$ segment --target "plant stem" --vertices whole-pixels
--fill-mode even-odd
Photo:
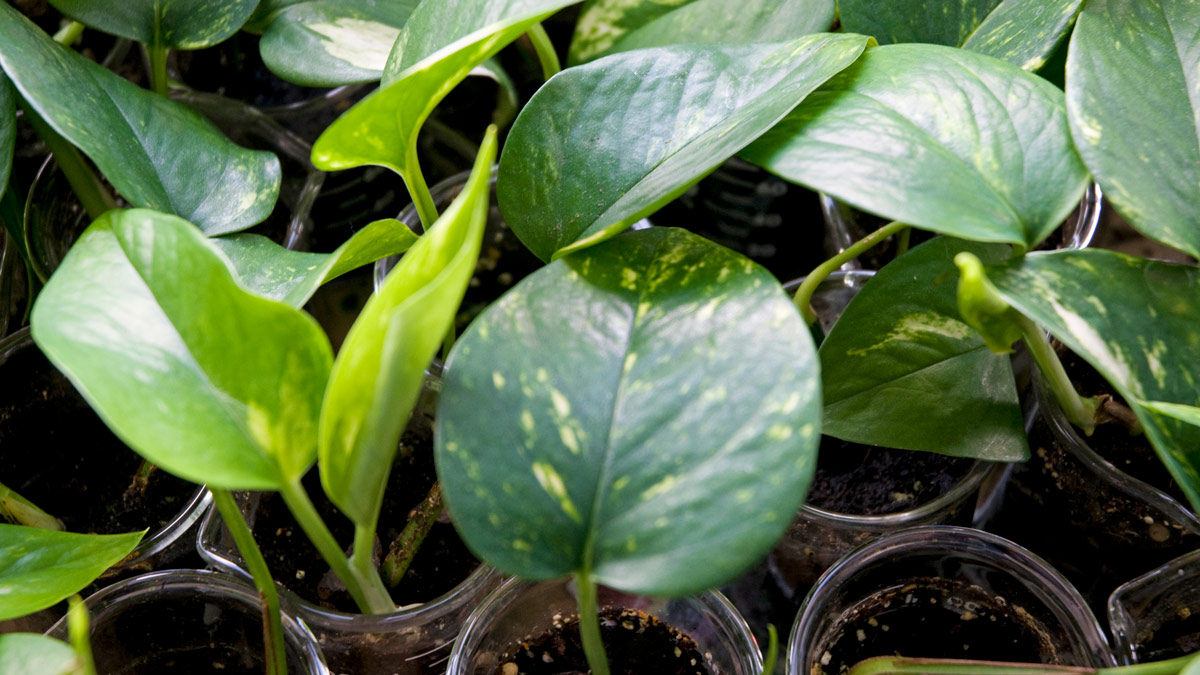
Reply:
[[[556,74],[561,71],[561,65],[553,44],[543,26],[539,23],[533,26],[528,32],[529,36],[542,67],[544,79],[548,80]]]
[[[144,495],[147,488],[150,477],[156,469],[155,465],[143,459],[129,486],[126,491],[125,495]]]
[[[9,523],[47,530],[61,531],[65,528],[60,521],[0,482],[0,517]]]
[[[441,357],[443,361],[447,360],[452,349],[456,341],[456,329],[452,322],[443,340],[441,352]]]
[[[150,64],[150,79],[153,91],[165,97],[169,96],[167,70],[166,68],[169,49],[167,46],[152,45],[147,47]]]
[[[592,675],[610,675],[609,665],[600,633],[596,583],[591,579],[589,571],[585,570],[576,575],[578,594],[577,598],[580,620],[579,624],[583,649]]]
[[[899,234],[897,247],[896,258],[908,251],[910,245],[911,233],[911,228],[906,228]]]
[[[818,320],[810,305],[812,297],[819,285],[833,272],[890,236],[908,228],[906,224],[897,221],[893,221],[870,234],[824,262],[809,273],[798,288],[794,297],[795,306],[800,310],[807,324],[812,325]]]
[[[1076,391],[1044,332],[1028,318],[1018,313],[1018,323],[1021,328],[1024,341],[1047,384],[1069,421],[1080,429],[1089,437],[1095,429],[1095,416],[1098,406],[1098,400],[1088,397],[1082,397]]]
[[[409,148],[407,162],[408,171],[402,174],[411,195],[421,221],[423,232],[427,232],[438,217],[437,208],[420,167],[414,141]]]
[[[280,604],[276,587],[266,563],[241,512],[228,490],[211,489],[215,504],[239,551],[245,561],[264,604],[264,644],[266,649],[267,675],[287,675],[286,655],[283,634]]]
[[[361,575],[346,556],[299,483],[293,482],[284,485],[280,493],[293,516],[329,566],[344,584],[355,602],[364,613],[385,613],[393,611],[395,607],[377,571],[372,567],[366,575]]]
[[[84,24],[77,21],[71,21],[70,23],[62,27],[54,34],[53,39],[60,44],[66,46],[70,46],[79,40],[85,28]]]
[[[401,533],[392,544],[382,566],[383,576],[390,589],[398,586],[424,540],[443,509],[442,491],[439,482],[435,482],[424,500],[418,506]]]
[[[76,148],[45,122],[28,103],[22,100],[21,105],[27,120],[50,150],[58,166],[75,192],[90,218],[95,219],[107,211],[117,207],[116,201],[104,186]]]
[[[90,643],[89,628],[89,618],[87,610],[80,596],[76,594],[69,597],[69,606],[67,618],[69,639],[76,654],[77,664],[72,675],[97,675]]]
[[[774,625],[770,623],[767,624],[768,636],[768,647],[766,656],[764,660],[763,675],[771,675],[774,673],[776,664],[778,657],[778,634]]]

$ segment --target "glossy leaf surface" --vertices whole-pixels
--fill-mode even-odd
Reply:
[[[66,675],[73,672],[76,662],[74,650],[65,643],[39,634],[19,633],[0,635],[0,675]]]
[[[506,142],[497,183],[497,197],[507,221],[528,248],[544,260],[609,238],[658,209],[770,128],[810,92],[859,57],[868,39],[852,35],[817,34],[782,43],[721,46],[680,46],[621,53],[565,71],[541,87],[518,117]]]
[[[801,103],[785,120],[744,151],[742,156],[789,180],[832,195],[859,208],[893,220],[964,239],[1018,244],[1031,248],[1056,228],[1081,198],[1089,176],[1073,150],[1067,126],[1062,92],[1038,77],[995,59],[953,48],[930,45],[893,45],[868,50],[860,60]]]
[[[50,4],[69,17],[93,28],[152,46],[186,49],[197,49],[213,45],[233,35],[248,20],[260,0],[121,0],[117,2],[102,2],[95,0],[50,0]]]
[[[314,320],[302,312],[243,290],[235,280],[224,256],[199,231],[179,218],[145,210],[111,211],[99,219],[82,235],[38,297],[32,320],[34,340],[54,364],[72,381],[107,424],[124,442],[156,465],[189,480],[226,489],[272,489],[303,475],[315,459],[318,412],[332,360],[330,344]]]
[[[451,327],[477,262],[487,218],[490,170],[496,156],[496,130],[492,126],[484,140],[471,175],[460,194],[433,225],[400,260],[377,293],[370,298],[348,334],[335,362],[321,417],[319,447],[322,484],[331,500],[357,524],[375,523],[399,439],[424,381],[425,371]]]
[[[16,143],[16,109],[15,94],[9,81],[5,74],[0,70],[0,197],[4,194],[8,185]]]
[[[1200,305],[1195,300],[1200,290],[1200,271],[1192,267],[1145,260],[1107,251],[1091,249],[1027,255],[1024,260],[989,266],[987,273],[1007,302],[1040,325],[1097,369],[1132,407],[1163,462],[1191,500],[1194,509],[1200,509],[1200,427],[1147,407],[1145,402],[1191,406],[1200,404]]]
[[[960,316],[957,307],[957,272],[952,258],[964,249],[988,261],[1000,261],[1009,256],[1008,246],[973,243],[939,237],[920,246],[879,270],[849,305],[820,346],[824,399],[824,434],[859,443],[1000,461],[1019,461],[1029,457],[1023,422],[1009,357],[992,353],[977,333]]]
[[[392,48],[405,22],[417,4],[418,0],[392,0],[383,3],[372,0],[320,0],[295,4],[282,10],[264,31],[259,46],[264,63],[276,74],[288,81],[306,86],[326,87],[379,80]]]
[[[1067,62],[1067,103],[1072,133],[1081,156],[1103,189],[1106,198],[1143,234],[1195,256],[1200,256],[1200,217],[1195,207],[1200,201],[1200,82],[1200,5],[1190,2],[1165,2],[1161,0],[1113,0],[1089,4],[1079,16]]]
[[[384,219],[372,223],[357,232],[333,252],[328,254],[292,251],[261,235],[241,234],[215,238],[211,241],[230,259],[239,282],[248,290],[260,296],[281,302],[296,308],[302,307],[321,285],[347,272],[385,257],[402,253],[410,248],[418,238],[406,225],[394,219]]]
[[[23,98],[59,133],[87,154],[116,189],[132,204],[179,215],[213,235],[241,230],[265,219],[273,209],[279,192],[280,165],[272,153],[247,150],[234,145],[198,113],[139,87],[54,42],[7,3],[0,3],[0,63]]]
[[[736,21],[730,21],[730,6],[728,0],[683,0],[669,3],[647,2],[629,2],[625,0],[589,0],[583,7],[570,48],[568,59],[571,64],[583,63],[613,53],[635,49],[689,43],[743,43],[780,41],[830,29],[835,13],[835,2],[831,0],[750,0],[738,4]]]
[[[0,603],[0,620],[17,617],[47,608],[82,589],[131,552],[142,538],[144,532],[112,535],[77,534],[4,524],[0,524]]]
[[[567,256],[526,278],[471,323],[448,359],[435,439],[435,454],[447,504],[467,544],[490,563],[522,578],[547,578],[578,572],[625,591],[672,596],[708,589],[738,574],[769,550],[801,504],[814,467],[820,420],[819,374],[811,339],[798,313],[770,273],[729,250],[679,229],[654,228],[631,232]]]
[[[1084,0],[1002,0],[961,45],[966,49],[1004,60],[1028,71],[1036,71],[1045,65],[1072,26]]]

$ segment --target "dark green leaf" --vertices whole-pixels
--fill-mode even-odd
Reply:
[[[4,73],[0,71],[0,198],[4,194],[8,186],[16,140],[16,123],[15,94],[7,77]]]
[[[257,6],[243,27],[248,31],[262,33],[279,14],[288,7],[312,0],[260,0]]]
[[[812,342],[795,308],[770,273],[727,249],[678,229],[654,228],[629,233],[572,254],[530,275],[475,319],[448,359],[434,447],[447,505],[468,545],[496,567],[525,578],[548,578],[578,572],[626,591],[663,595],[689,594],[724,582],[761,558],[783,531],[802,501],[814,467],[820,419],[819,375]]]
[[[496,155],[496,132],[493,126],[485,138],[470,178],[457,198],[391,271],[376,295],[369,300],[347,336],[334,365],[321,418],[319,452],[322,483],[331,500],[357,524],[375,523],[400,437],[425,378],[425,371],[449,330],[475,268],[487,219],[490,171]]]
[[[379,80],[390,53],[403,25],[419,0],[391,0],[381,3],[371,0],[319,0],[291,5],[280,12],[265,30],[259,45],[264,63],[276,74],[288,81],[307,86],[326,87]]]
[[[565,71],[542,86],[519,116],[505,145],[497,186],[497,198],[510,226],[533,252],[545,260],[609,238],[661,207],[775,124],[808,93],[854,61],[866,46],[867,38],[851,35],[817,34],[784,43],[718,46],[680,46],[621,53]]]
[[[1082,197],[1088,177],[1072,146],[1067,126],[1062,92],[1040,78],[996,59],[952,48],[929,45],[896,45],[869,49],[857,63],[811,95],[780,124],[741,153],[746,158],[787,179],[824,192],[882,217],[965,239],[1012,243],[1031,248],[1057,227]]]
[[[956,47],[961,46],[996,6],[1000,4],[1000,0],[965,0],[950,2],[931,2],[927,0],[839,0],[838,5],[842,30],[874,36],[880,44],[920,42]]]
[[[1005,259],[1009,252],[1006,246],[973,243],[939,237],[920,246],[881,269],[848,306],[820,347],[824,400],[824,434],[854,442],[998,461],[1019,461],[1029,457],[1023,422],[1009,358],[990,351],[976,332],[962,320],[957,308],[957,273],[952,258],[964,249],[992,262]]]
[[[1084,0],[1003,0],[961,45],[966,49],[1004,60],[1031,72],[1036,71],[1045,64],[1070,29]]]
[[[15,633],[0,636],[0,675],[67,675],[73,672],[76,662],[74,650],[68,645],[58,640],[37,634]]]
[[[50,0],[50,4],[69,17],[89,26],[114,35],[131,39],[152,46],[182,49],[197,49],[213,45],[233,35],[247,20],[258,4],[258,0],[121,0],[117,2],[100,2],[96,0]]]
[[[279,301],[296,308],[302,307],[321,285],[347,272],[382,258],[403,253],[417,241],[417,235],[401,222],[394,219],[383,219],[367,225],[330,254],[291,251],[260,235],[240,234],[216,238],[211,241],[230,259],[238,279],[246,289],[262,297]]]
[[[219,250],[186,220],[146,210],[111,211],[99,219],[82,235],[39,296],[32,316],[33,338],[53,363],[66,374],[120,439],[156,465],[192,481],[226,489],[276,489],[285,481],[299,480],[315,459],[318,415],[332,358],[329,342],[312,317],[285,305],[253,295],[239,287]]]
[[[0,598],[0,620],[18,617],[47,608],[82,589],[131,552],[142,538],[145,532],[111,535],[77,534],[12,525],[0,524]]]
[[[1195,302],[1200,292],[1200,269],[1135,258],[1112,252],[1092,249],[1028,255],[1022,260],[987,267],[990,278],[1006,301],[1040,325],[1097,369],[1115,388],[1135,412],[1160,457],[1190,499],[1194,508],[1200,510],[1200,428],[1178,418],[1177,411],[1162,412],[1162,404],[1200,406],[1200,303]],[[1146,404],[1153,403],[1159,412]]]
[[[729,0],[683,0],[671,3],[649,2],[630,2],[626,0],[589,0],[583,7],[570,48],[569,63],[580,64],[613,53],[641,48],[690,43],[739,43],[780,41],[830,29],[835,13],[835,0],[749,0],[738,4],[736,21],[730,21]]]
[[[1101,3],[1089,3],[1081,13],[1072,39],[1067,66],[1067,103],[1071,130],[1081,156],[1103,189],[1106,198],[1143,234],[1200,258],[1200,155],[1200,109],[1195,100],[1200,94],[1200,5],[1189,2],[1164,2],[1160,0],[1111,0]]]
[[[280,165],[271,153],[246,150],[229,142],[220,132],[196,112],[139,87],[54,42],[7,3],[0,3],[0,63],[25,101],[58,132],[88,155],[116,188],[132,204],[175,214],[193,222],[211,236],[241,230],[266,218],[273,208],[279,192]]]

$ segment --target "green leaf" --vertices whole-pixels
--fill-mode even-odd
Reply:
[[[15,94],[6,75],[0,70],[0,197],[3,196],[8,186],[16,142],[16,121]]]
[[[179,49],[198,49],[216,44],[235,34],[256,8],[259,0],[122,0],[118,2],[98,2],[94,0],[50,0],[50,4],[69,17],[98,30],[146,44],[150,47],[163,47]]]
[[[299,479],[315,460],[318,413],[333,356],[328,341],[312,317],[282,304],[255,296],[238,286],[220,250],[185,220],[146,210],[111,210],[85,231],[38,297],[32,319],[34,340],[54,364],[71,380],[107,424],[128,445],[156,465],[189,480],[224,489],[276,489],[285,482]]]
[[[75,652],[69,645],[58,640],[37,634],[21,633],[0,635],[0,675],[66,675],[73,672],[76,665]]]
[[[261,0],[244,25],[244,29],[251,32],[262,33],[268,28],[270,24],[282,11],[291,6],[311,1],[312,0]]]
[[[881,269],[853,300],[820,346],[824,400],[824,434],[859,443],[999,461],[1018,461],[1029,458],[1023,421],[1009,357],[992,353],[976,331],[964,322],[957,308],[957,273],[953,260],[959,251],[970,251],[990,262],[1008,258],[1008,246],[973,243],[939,237],[920,246]]]
[[[774,544],[803,500],[814,466],[820,419],[819,373],[811,338],[791,302],[769,272],[729,250],[677,228],[654,228],[631,232],[568,256],[530,275],[473,322],[449,356],[435,437],[435,455],[447,505],[469,547],[505,572],[532,579],[579,573],[628,592],[675,596],[713,587],[746,569]]]
[[[930,45],[894,45],[869,49],[858,62],[811,95],[780,124],[744,151],[742,156],[791,181],[834,196],[854,206],[889,219],[964,239],[1011,243],[1032,248],[1057,227],[1081,198],[1089,176],[1073,150],[1067,126],[1062,92],[1040,78],[996,59],[953,48]]]
[[[571,0],[463,0],[459,2],[423,2],[411,15],[401,31],[385,68],[381,88],[341,116],[314,143],[312,157],[313,166],[325,170],[339,170],[370,164],[388,167],[398,172],[412,189],[419,176],[416,142],[418,130],[437,104],[475,68],[551,13],[569,4]]]
[[[856,59],[868,42],[862,36],[818,34],[783,43],[717,46],[678,46],[622,53],[562,72],[540,88],[519,116],[507,140],[499,171],[496,196],[510,226],[533,252],[544,260],[605,240],[661,207],[766,131],[815,88]]]
[[[0,620],[18,617],[47,608],[82,589],[131,552],[142,538],[145,532],[111,535],[77,534],[12,525],[0,524],[0,595],[4,600],[0,605]]]
[[[1200,6],[1190,2],[1164,2],[1160,0],[1112,0],[1102,3],[1089,3],[1081,13],[1071,43],[1067,65],[1067,104],[1071,131],[1081,156],[1103,189],[1106,198],[1144,235],[1200,258],[1200,217],[1195,207],[1200,201],[1200,130],[1200,81],[1195,75],[1200,66]]]
[[[321,285],[347,272],[385,257],[399,254],[409,249],[419,238],[407,226],[395,219],[382,219],[369,224],[329,254],[292,251],[261,235],[239,234],[216,238],[211,241],[229,258],[239,282],[248,290],[259,296],[279,301],[296,308],[302,307]]]
[[[1036,71],[1046,64],[1073,24],[1084,0],[1003,0],[962,44],[963,48],[1007,61],[1027,71]]]
[[[1200,407],[1170,403],[1158,401],[1146,401],[1142,404],[1147,408],[1156,412],[1179,420],[1195,426],[1200,426]]]
[[[405,22],[419,0],[392,0],[381,4],[373,0],[320,0],[291,5],[282,10],[265,29],[259,45],[263,61],[274,73],[291,82],[307,86],[326,87],[379,80],[392,48]]]
[[[587,62],[609,54],[635,49],[689,43],[695,44],[771,42],[792,39],[806,34],[829,30],[835,14],[835,0],[750,0],[738,4],[736,21],[730,21],[728,0],[679,0],[671,3],[649,2],[630,2],[626,0],[590,0],[584,4],[569,51],[568,60],[572,65]]]
[[[978,333],[990,350],[997,354],[1008,354],[1013,352],[1013,344],[1024,337],[1024,327],[1020,319],[1021,315],[1002,298],[987,276],[981,259],[972,253],[964,251],[955,255],[953,262],[959,268],[959,280],[957,290],[958,313]]]
[[[1200,269],[1141,259],[1108,251],[1090,250],[1029,254],[1024,259],[988,267],[989,277],[1006,301],[1049,332],[1096,368],[1131,406],[1160,457],[1191,501],[1194,509],[1200,510],[1200,427],[1178,419],[1178,409],[1163,409],[1163,404],[1200,406],[1200,306],[1195,300],[1200,290]]]
[[[275,206],[280,184],[280,162],[270,153],[243,149],[228,141],[215,127],[196,112],[139,87],[54,42],[7,3],[0,3],[0,63],[25,101],[58,132],[88,155],[117,190],[132,204],[179,215],[213,236],[244,229],[266,218]]]
[[[496,129],[490,126],[465,188],[435,223],[401,259],[375,295],[371,297],[348,334],[335,362],[321,416],[319,452],[322,484],[331,500],[357,525],[376,522],[388,476],[402,432],[424,381],[425,371],[449,330],[478,260],[488,209],[490,169],[496,156]]]

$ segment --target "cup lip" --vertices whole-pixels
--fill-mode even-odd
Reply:
[[[1200,549],[1183,555],[1120,585],[1108,597],[1107,610],[1110,632],[1113,637],[1113,651],[1120,665],[1132,665],[1138,662],[1132,638],[1133,619],[1125,609],[1124,598],[1131,594],[1146,590],[1156,585],[1172,582],[1194,581],[1200,574]]]
[[[814,626],[827,615],[827,598],[862,569],[895,557],[901,553],[929,551],[979,559],[1000,557],[1008,560],[1022,583],[1040,585],[1059,607],[1050,609],[1059,619],[1071,619],[1077,628],[1078,637],[1083,639],[1087,648],[1080,656],[1091,660],[1094,667],[1114,666],[1116,662],[1100,624],[1078,591],[1062,574],[1024,547],[991,533],[972,528],[947,525],[926,525],[903,529],[868,542],[847,553],[823,574],[805,597],[790,632],[786,662],[789,675],[803,675],[807,673],[807,658]]]
[[[83,602],[94,620],[110,607],[137,600],[155,592],[168,590],[193,591],[195,586],[202,586],[247,607],[250,615],[261,616],[261,601],[257,590],[247,582],[236,577],[218,572],[199,569],[173,569],[153,572],[126,579],[93,593]],[[303,659],[306,670],[311,675],[331,675],[314,635],[303,621],[290,615],[284,607],[282,615],[285,642],[290,642]],[[68,632],[67,617],[63,616],[43,634],[64,640]]]
[[[572,576],[540,580],[528,580],[510,576],[505,582],[495,589],[471,612],[454,642],[445,670],[446,675],[467,675],[470,657],[474,648],[473,642],[494,621],[496,613],[508,606],[513,598],[539,585],[554,585],[570,583]],[[731,631],[740,653],[748,653],[755,672],[762,673],[763,660],[760,648],[747,622],[734,605],[721,593],[713,588],[687,597],[699,602],[719,616]]]
[[[166,524],[144,537],[126,558],[109,568],[106,575],[126,569],[136,564],[144,558],[161,552],[184,535],[190,527],[204,516],[212,501],[211,494],[205,485],[198,485],[185,504]],[[32,338],[31,327],[26,326],[11,334],[0,339],[0,367],[19,351],[25,349],[38,349]]]

